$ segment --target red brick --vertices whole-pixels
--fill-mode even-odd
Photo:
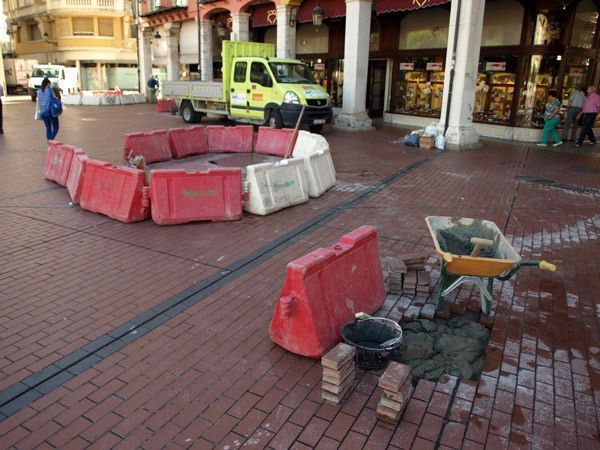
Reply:
[[[434,393],[428,406],[427,411],[430,413],[437,415],[441,417],[445,417],[450,403],[451,396],[440,392],[434,392]]]
[[[419,428],[415,425],[404,420],[400,422],[400,423],[392,437],[390,444],[396,447],[407,450],[410,449]]]
[[[284,424],[289,419],[293,412],[292,409],[282,405],[278,405],[264,421],[262,427],[276,434]]]
[[[404,420],[412,423],[416,425],[420,424],[428,404],[419,400],[413,398],[409,403],[403,417]]]
[[[478,416],[472,414],[470,417],[466,435],[466,438],[484,444],[486,441],[488,433],[489,420],[482,417]]]
[[[339,441],[342,441],[344,436],[348,431],[351,427],[355,419],[355,417],[340,412],[333,420],[325,433],[327,436]]]
[[[439,435],[442,429],[443,419],[437,416],[428,413],[423,417],[423,422],[418,431],[418,436],[431,441],[437,441]]]
[[[352,426],[352,430],[368,436],[371,432],[377,421],[376,412],[370,409],[366,408],[361,411],[361,413],[357,418]]]
[[[280,450],[288,449],[294,441],[299,435],[302,431],[302,427],[300,427],[287,421],[275,436],[269,442],[269,447]]]
[[[461,423],[465,424],[468,422],[470,414],[473,404],[469,401],[456,397],[450,409],[451,413],[450,416],[450,420]]]
[[[367,437],[361,434],[351,431],[346,435],[344,440],[341,444],[341,448],[355,449],[359,449],[364,448],[365,444],[367,440]]]
[[[511,420],[511,416],[508,414],[494,409],[490,423],[490,431],[496,434],[504,437],[508,437],[510,432]]]
[[[305,427],[298,438],[299,441],[313,447],[317,444],[323,435],[324,435],[325,431],[330,424],[328,421],[321,419],[317,417],[313,417]]]
[[[428,403],[435,388],[436,384],[430,381],[420,379],[415,389],[412,397],[424,401]]]
[[[465,425],[454,422],[448,422],[444,427],[440,443],[449,447],[457,449],[461,448],[463,439],[465,432]]]
[[[370,436],[367,441],[366,448],[387,448],[389,442],[393,435],[393,431],[387,428],[381,424],[377,424],[373,430]]]

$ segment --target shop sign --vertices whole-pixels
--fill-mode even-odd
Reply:
[[[410,71],[414,70],[414,63],[409,63],[403,62],[405,63],[400,63],[399,70],[402,71]]]
[[[321,71],[325,70],[325,64],[323,63],[315,63],[314,66],[314,70]]]
[[[426,70],[429,71],[442,71],[443,69],[443,63],[441,62],[428,62],[426,65]]]
[[[488,72],[499,71],[506,71],[506,62],[487,62],[486,65],[486,69],[484,69]]]

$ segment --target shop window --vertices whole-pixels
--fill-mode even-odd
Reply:
[[[234,73],[234,82],[244,83],[246,80],[247,62],[237,62],[235,66]]]
[[[114,35],[113,24],[113,19],[111,18],[99,18],[98,21],[98,30],[99,36],[113,37]]]
[[[583,0],[577,7],[572,32],[570,45],[575,47],[588,48],[592,48],[598,20],[598,10],[593,0]]]
[[[381,31],[380,22],[377,18],[373,17],[371,20],[371,24],[369,42],[369,52],[377,52],[380,48],[380,43]]]
[[[517,112],[517,125],[528,127],[532,126],[537,127],[543,126],[543,118],[549,90],[556,89],[557,85],[560,60],[560,56],[552,56],[532,55],[527,68],[525,80],[520,94],[518,111]]]
[[[517,0],[486,1],[484,16],[482,38],[482,46],[518,45],[520,41],[524,12],[523,6]]]
[[[511,110],[515,87],[517,61],[517,57],[497,57],[493,58],[484,58],[480,61],[478,78],[477,82],[473,118],[474,121],[479,122],[508,125],[510,121]]]
[[[28,25],[28,40],[33,41],[37,41],[42,40],[41,32],[37,23],[33,23]]]
[[[566,105],[571,94],[575,91],[582,88],[586,88],[586,82],[589,68],[591,64],[591,60],[586,58],[571,57],[567,59],[562,91],[563,95],[563,104]]]
[[[446,9],[440,8],[427,8],[427,9],[410,12],[402,20],[400,25],[399,50],[417,49],[446,48],[447,46],[449,19],[449,13]]]
[[[298,29],[296,35],[296,54],[321,54],[328,53],[329,33],[329,28],[323,23],[319,28],[311,24],[303,24]],[[276,37],[276,28],[274,28],[275,32],[275,39]]]
[[[93,18],[89,17],[72,17],[73,31],[73,35],[76,36],[81,35],[85,36],[94,35],[94,29]]]
[[[555,14],[539,13],[536,18],[536,24],[534,34],[534,45],[544,45],[559,44],[563,29],[563,18],[562,18]]]
[[[341,107],[343,100],[343,91],[344,69],[344,59],[335,59],[331,60],[332,68],[331,87],[330,94],[331,98],[332,106],[337,107]]]
[[[409,114],[439,118],[441,110],[444,80],[444,61],[443,57],[433,58],[401,58],[396,64],[397,78],[395,89],[395,96],[391,110],[396,113]]]
[[[277,31],[276,27],[271,27],[266,30],[266,31],[264,35],[264,43],[268,43],[276,46],[277,40]]]

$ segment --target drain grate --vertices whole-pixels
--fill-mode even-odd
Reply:
[[[531,176],[517,176],[514,178],[518,181],[547,186],[558,189],[590,195],[596,197],[600,197],[600,189],[562,183],[557,183],[552,180]]]

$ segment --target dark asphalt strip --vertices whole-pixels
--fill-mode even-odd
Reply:
[[[300,225],[288,233],[258,249],[250,254],[236,261],[224,269],[210,276],[148,310],[122,325],[103,335],[86,345],[43,369],[0,392],[0,422],[44,395],[59,387],[76,376],[158,327],[170,319],[206,298],[210,295],[279,253],[301,238],[309,234],[375,193],[380,191],[392,183],[437,157],[440,153],[416,162],[393,173],[364,191],[329,209],[318,216]]]

